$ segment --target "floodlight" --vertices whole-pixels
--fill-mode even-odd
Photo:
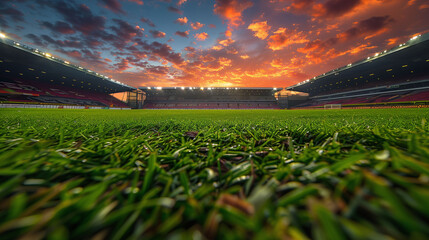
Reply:
[[[2,33],[0,33],[0,38],[3,38],[1,39],[6,38],[6,35]]]

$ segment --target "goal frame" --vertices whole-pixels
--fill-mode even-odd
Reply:
[[[340,104],[325,104],[324,107],[325,110],[340,109],[342,109],[342,105]]]

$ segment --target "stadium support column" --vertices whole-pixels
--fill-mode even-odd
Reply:
[[[146,98],[146,96],[144,92],[140,90],[137,89],[129,92],[127,92],[127,104],[133,109],[142,109],[143,107],[144,101]]]

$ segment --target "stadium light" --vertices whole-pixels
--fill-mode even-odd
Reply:
[[[204,87],[201,87],[200,90],[204,90]]]
[[[6,38],[6,35],[2,33],[0,33],[0,38],[3,38],[1,39]]]
[[[148,90],[151,90],[151,87],[147,87]]]
[[[275,91],[278,89],[275,87],[272,89]]]
[[[51,57],[51,54],[47,53],[44,55],[49,58]]]
[[[182,90],[185,90],[185,87],[181,87]]]

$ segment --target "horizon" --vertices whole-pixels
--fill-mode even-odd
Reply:
[[[85,1],[39,1],[16,0],[0,3],[0,29],[7,37],[35,48],[46,50],[52,55],[108,76],[133,87],[189,87],[236,88],[251,87],[284,88],[372,55],[377,52],[392,48],[414,36],[426,33],[428,29],[424,16],[429,14],[429,4],[418,0],[403,1],[393,0],[386,3],[376,0],[356,0],[343,2],[338,0],[319,1],[315,0],[281,0],[259,1],[216,0],[214,4],[204,0],[154,1],[126,0],[99,0],[84,4]]]

